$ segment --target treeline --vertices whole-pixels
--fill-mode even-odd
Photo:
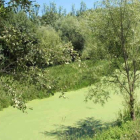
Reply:
[[[36,5],[31,6],[30,11],[25,13],[24,8],[19,5],[16,7],[12,7],[13,10],[7,14],[5,19],[4,17],[1,23],[1,35],[0,39],[1,53],[1,60],[4,60],[5,65],[10,64],[13,66],[21,65],[20,61],[28,66],[32,65],[45,66],[53,65],[62,64],[66,62],[68,63],[76,60],[79,56],[83,59],[97,58],[97,57],[101,58],[104,56],[97,53],[101,53],[101,48],[97,47],[94,38],[95,34],[90,25],[89,19],[89,15],[94,14],[94,10],[87,10],[86,4],[83,2],[81,2],[81,6],[79,10],[75,11],[74,4],[72,7],[72,11],[68,14],[65,13],[65,10],[62,10],[62,6],[57,9],[56,3],[50,3],[50,6],[44,5],[43,12],[43,16],[38,16],[38,6]],[[9,68],[11,69],[11,65]]]

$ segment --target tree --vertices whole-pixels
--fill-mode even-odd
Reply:
[[[85,12],[87,9],[86,3],[85,3],[82,1],[80,5],[80,13]]]
[[[56,20],[60,18],[61,15],[60,16],[60,11],[58,11],[55,3],[53,2],[52,1],[48,7],[48,5],[44,5],[43,14],[42,19],[41,20],[43,25],[49,25],[53,26]],[[61,14],[62,14],[62,8],[61,10]]]
[[[13,87],[13,82],[16,80],[23,82],[28,78],[30,71],[31,73],[30,78],[34,81],[36,81],[32,79],[38,79],[38,74],[34,72],[38,69],[35,67],[34,62],[35,64],[33,53],[34,55],[34,49],[36,52],[36,40],[32,34],[34,32],[30,22],[25,13],[21,16],[23,16],[21,20],[18,16],[18,14],[13,17],[17,17],[12,19],[8,15],[13,13],[13,6],[14,8],[17,6],[23,7],[24,12],[29,11],[31,2],[26,0],[27,1],[19,1],[21,0],[15,1],[13,0],[9,2],[13,2],[7,7],[5,7],[4,2],[1,4],[0,13],[3,13],[1,14],[0,15],[0,44],[0,81],[1,89],[5,90],[6,95],[11,97],[13,106],[23,111],[25,111],[26,107],[25,102],[22,100],[21,93],[17,93],[16,89],[17,88]],[[26,24],[29,28],[27,29],[25,28]],[[21,22],[24,20],[26,22]],[[32,33],[28,33],[31,31]]]
[[[64,42],[68,42],[70,41],[74,47],[75,50],[81,52],[83,50],[85,41],[84,35],[82,33],[82,29],[80,23],[80,21],[78,21],[77,17],[69,16],[67,17],[63,17],[56,21],[55,24],[55,29],[59,32],[61,37]]]
[[[30,10],[30,6],[32,5],[32,1],[30,0],[11,0],[6,4],[8,4],[8,8],[12,9],[14,12],[19,12],[20,10],[24,10],[25,12],[29,12]]]
[[[102,45],[104,44],[99,44],[99,42],[96,37],[96,33],[94,27],[95,27],[94,22],[97,23],[98,23],[98,21],[96,22],[97,19],[99,19],[99,14],[94,10],[88,10],[86,11],[78,17],[78,18],[80,22],[81,27],[81,31],[84,36],[85,40],[85,46],[82,52],[81,60],[82,59],[91,59],[95,61],[103,59],[107,58],[106,57],[104,54],[106,53],[106,48]]]
[[[83,14],[87,9],[86,3],[85,3],[82,1],[81,0],[80,6],[80,10],[78,10],[76,11],[76,15],[79,16]]]
[[[114,0],[116,1],[108,0],[104,0],[102,3],[101,7],[96,9],[97,14],[98,12],[99,18],[97,19],[93,22],[98,21],[98,23],[94,24],[94,30],[96,33],[97,41],[105,46],[108,51],[109,59],[110,63],[111,61],[111,66],[115,67],[117,69],[112,73],[112,77],[110,81],[108,77],[108,82],[115,84],[115,86],[119,87],[129,108],[129,114],[131,119],[135,121],[136,115],[135,116],[136,98],[136,89],[139,85],[139,78],[140,72],[139,74],[140,54],[140,44],[139,46],[140,40],[140,4],[139,0]],[[87,96],[87,99],[93,99],[93,96],[98,96],[98,100],[93,100],[97,102],[102,101],[103,95],[107,100],[108,94],[99,94],[99,89],[97,93],[97,89],[96,87],[94,91]]]
[[[71,13],[72,16],[76,16],[76,11],[74,3],[72,6]]]
[[[75,56],[75,60],[78,59],[78,53],[72,49],[74,48],[70,42],[66,43],[63,43],[57,32],[50,26],[46,26],[48,27],[41,27],[39,28],[37,33],[39,41],[39,46],[41,53],[39,61],[40,65],[44,65],[46,66],[62,64],[66,63],[70,63],[74,58]]]

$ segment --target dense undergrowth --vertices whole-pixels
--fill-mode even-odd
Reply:
[[[111,127],[107,130],[103,131],[102,133],[98,133],[94,136],[93,140],[139,140],[140,138],[140,130],[139,128],[140,124],[140,120],[138,120],[134,122],[129,121],[125,123],[120,126]]]
[[[96,134],[94,136],[93,140],[139,140],[140,138],[140,131],[139,127],[140,125],[140,121],[139,119],[134,122],[135,121],[128,121],[120,125],[117,125],[113,127],[107,128],[109,129],[102,131],[104,132],[99,132]]]
[[[48,90],[41,88],[41,89],[37,86],[28,82],[29,81],[25,81],[21,83],[17,81],[14,81],[13,85],[12,85],[17,92],[17,93],[21,94],[22,92],[22,97],[24,100],[25,101],[29,101],[35,99],[39,99],[51,96],[55,94],[55,92],[65,92],[70,90],[74,90],[82,88],[88,86],[97,82],[99,82],[101,76],[109,74],[109,72],[111,72],[108,66],[108,62],[104,60],[95,62],[92,60],[86,60],[88,61],[77,62],[69,64],[61,65],[50,67],[45,69],[45,77],[48,79],[46,84],[51,87],[47,89]],[[0,104],[0,110],[3,108],[8,107],[11,103],[10,96],[6,95],[5,91],[1,88]],[[4,77],[2,78],[6,80],[9,77]]]

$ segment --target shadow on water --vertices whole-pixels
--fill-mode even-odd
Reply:
[[[75,126],[68,126],[60,125],[57,130],[51,131],[50,132],[48,131],[43,132],[44,135],[47,136],[53,136],[60,140],[74,140],[78,138],[79,139],[85,137],[93,138],[94,134],[95,134],[99,131],[106,129],[111,126],[114,126],[115,124],[115,122],[109,123],[104,123],[99,120],[95,120],[94,118],[86,118],[85,120],[81,120],[76,123]]]

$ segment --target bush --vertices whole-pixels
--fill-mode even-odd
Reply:
[[[35,63],[35,56],[37,52],[38,48],[37,47],[37,43],[36,32],[35,28],[33,24],[24,13],[21,12],[17,14],[10,14],[11,18],[9,18],[9,21],[6,21],[5,26],[2,33],[0,37],[1,53],[3,56],[3,58],[1,60],[7,68],[9,70],[13,69],[17,69],[17,68],[21,70],[21,72],[23,68],[24,70],[23,66],[27,66],[34,65]]]
[[[52,27],[48,26],[46,27],[40,27],[38,30],[37,34],[39,39],[39,43],[40,51],[42,51],[40,57],[41,55],[41,58],[39,61],[47,65],[51,65],[64,64],[66,62],[71,62],[73,58],[74,57],[78,56],[77,52],[73,50],[73,47],[71,43],[70,42],[66,43],[62,43],[61,39],[58,34]],[[40,61],[41,60],[43,60],[44,61]]]

